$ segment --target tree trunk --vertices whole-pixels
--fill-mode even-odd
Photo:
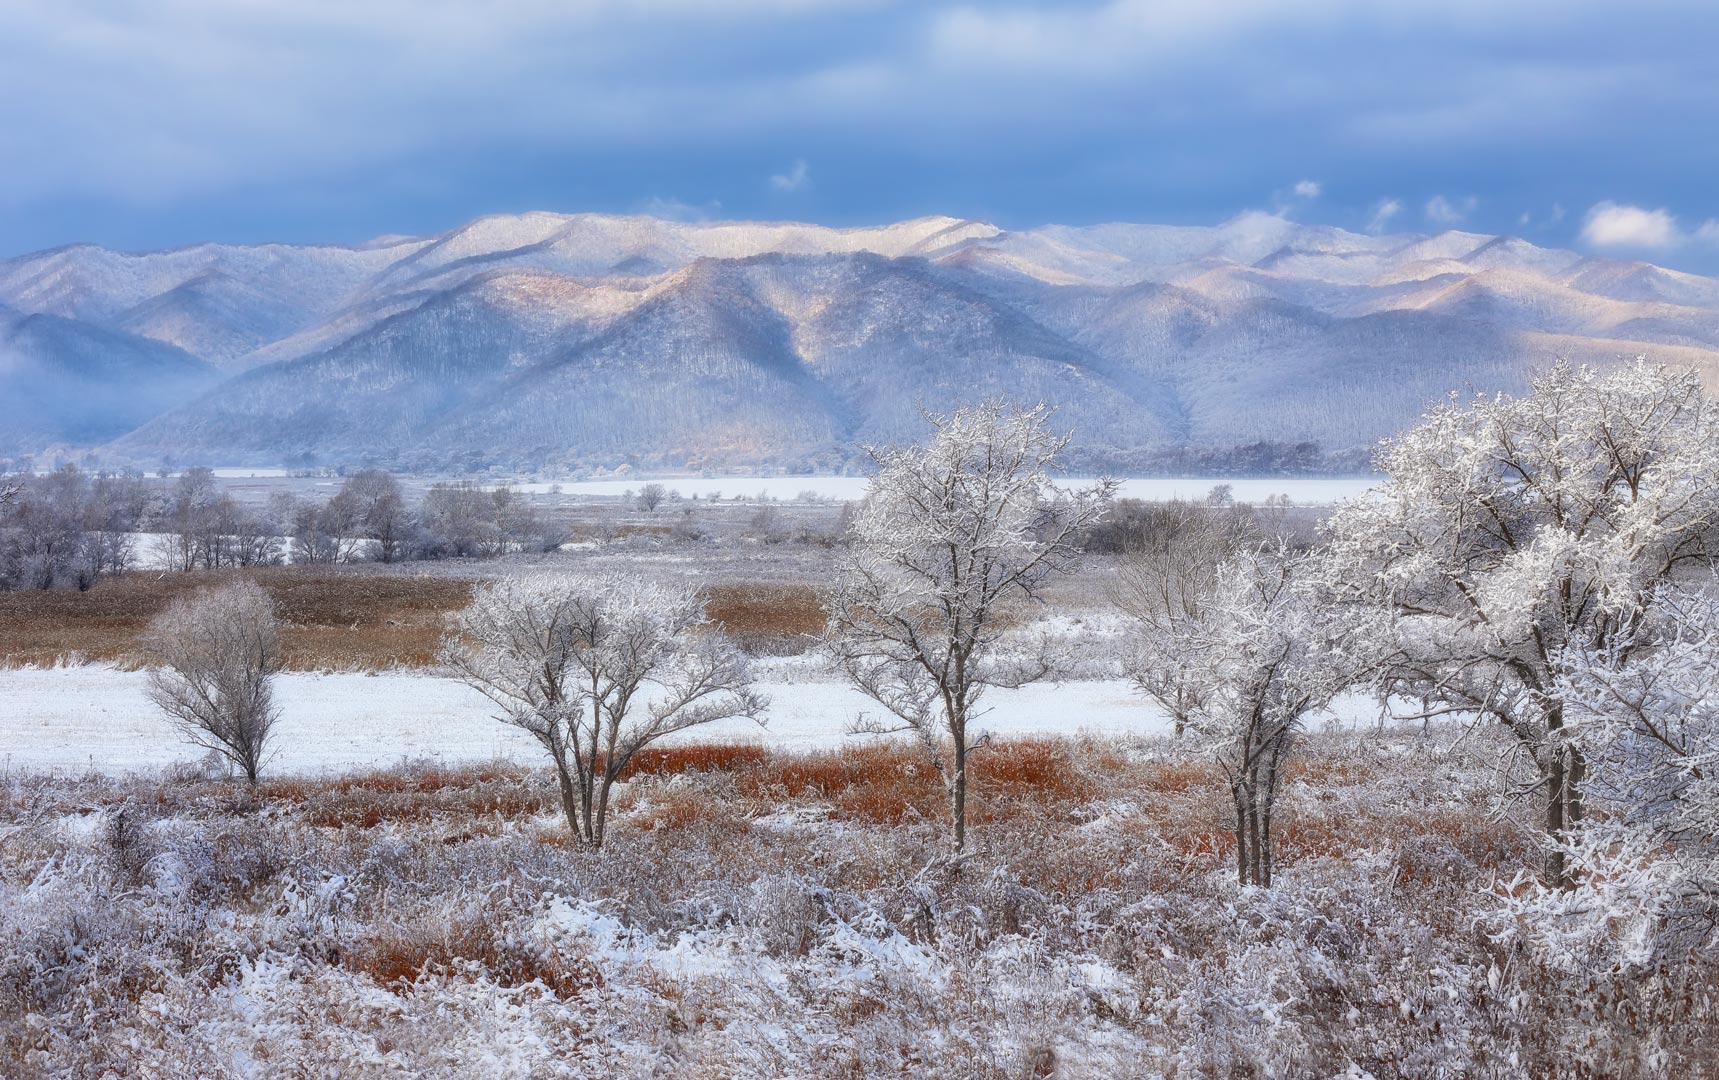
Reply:
[[[963,853],[965,840],[965,805],[967,778],[966,766],[967,748],[963,732],[955,738],[954,757],[954,768],[950,794],[953,829],[953,843],[954,853],[958,856]]]
[[[558,777],[560,796],[564,812],[568,822],[569,828],[576,840],[581,836],[581,832],[577,796],[572,778],[562,756],[558,752],[555,756]]]
[[[1559,749],[1552,752],[1547,771],[1546,829],[1548,840],[1542,881],[1547,887],[1562,889],[1568,886],[1564,852],[1561,847],[1564,836],[1566,801],[1566,772],[1563,751]]]
[[[1238,779],[1232,782],[1232,798],[1235,808],[1235,834],[1238,880],[1240,884],[1246,885],[1249,879],[1249,849],[1247,824],[1248,818],[1247,799],[1241,783]]]

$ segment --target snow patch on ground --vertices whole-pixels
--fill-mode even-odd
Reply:
[[[537,763],[543,752],[529,736],[493,718],[494,708],[474,690],[452,680],[408,673],[286,673],[275,690],[282,717],[276,729],[277,754],[267,768],[275,773],[316,773],[389,766],[409,758],[429,758],[450,763],[502,760]],[[121,773],[199,759],[204,753],[184,740],[145,698],[147,673],[102,666],[0,669],[0,768]],[[771,700],[764,727],[747,720],[724,721],[679,734],[680,741],[740,741],[788,750],[830,749],[858,741],[846,733],[856,717],[880,712],[873,702],[843,683],[812,677],[816,667],[796,659],[767,665],[760,688]],[[1055,735],[1159,736],[1170,732],[1168,720],[1121,679],[1036,685],[988,694],[979,726],[1000,736]],[[1343,701],[1334,715],[1344,723],[1371,723],[1377,708],[1364,698]]]

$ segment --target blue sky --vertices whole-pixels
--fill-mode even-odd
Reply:
[[[863,223],[936,213],[983,218],[1007,227],[1117,220],[1212,224],[1252,208],[1360,230],[1429,231],[1458,227],[1719,272],[1719,6],[1711,0],[1619,4],[1572,0],[1144,0],[1004,4],[871,0],[492,0],[487,4],[413,0],[0,0],[0,255],[82,240],[135,249],[214,240],[354,241],[378,234],[435,232],[484,213],[539,209]]]

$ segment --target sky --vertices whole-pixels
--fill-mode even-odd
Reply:
[[[378,235],[436,233],[483,214],[538,209],[861,224],[938,214],[985,219],[1006,228],[1113,221],[1214,224],[1251,209],[1371,232],[1478,231],[1719,273],[1719,5],[1712,0],[1065,0],[1059,3],[838,0],[0,0],[0,257],[79,240],[138,250],[207,241],[355,242]]]

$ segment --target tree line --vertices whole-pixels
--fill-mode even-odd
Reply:
[[[100,578],[139,566],[141,533],[158,537],[157,568],[182,571],[304,563],[394,562],[455,557],[490,557],[514,551],[552,550],[564,537],[512,488],[485,489],[471,482],[435,483],[413,507],[394,476],[376,469],[353,473],[328,500],[305,499],[279,491],[261,505],[250,505],[221,490],[211,469],[190,468],[165,485],[152,484],[140,474],[90,473],[68,464],[50,473],[12,477],[2,484],[9,497],[0,506],[0,590],[88,588]]]

